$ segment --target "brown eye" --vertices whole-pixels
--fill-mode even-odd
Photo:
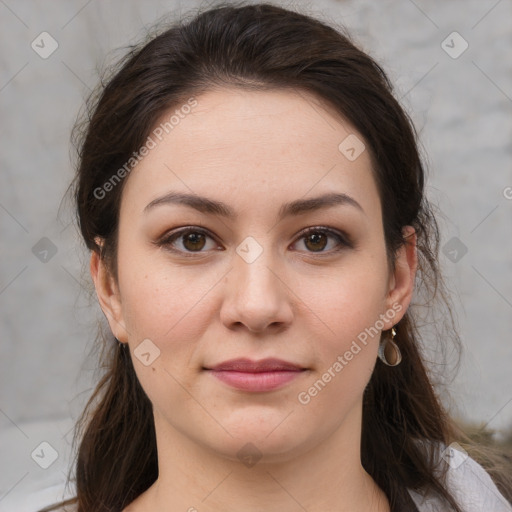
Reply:
[[[204,247],[205,243],[205,235],[201,233],[192,232],[182,236],[183,244],[186,249],[193,251],[200,250]]]
[[[158,245],[177,253],[181,253],[186,256],[190,253],[199,253],[206,252],[206,250],[217,247],[217,246],[214,242],[208,249],[207,244],[208,239],[213,240],[213,238],[200,228],[186,228],[174,232],[167,236],[157,243]]]
[[[191,256],[203,254],[212,249],[220,249],[211,235],[202,228],[188,227],[177,230],[163,237],[160,241],[156,242],[157,245],[175,253],[185,256]],[[306,252],[321,255],[328,255],[344,249],[353,247],[350,237],[330,228],[322,227],[313,227],[303,231],[298,241],[303,241]],[[208,248],[208,240],[211,240],[210,245]]]
[[[316,232],[311,234],[306,235],[305,239],[306,241],[306,246],[310,249],[314,251],[323,250],[327,244],[328,237],[323,233]]]
[[[347,236],[344,236],[333,229],[321,227],[312,227],[303,232],[299,240],[303,242],[307,252],[327,254],[339,251],[347,247],[353,247]],[[329,249],[329,240],[335,240],[334,244],[331,243],[331,247]]]

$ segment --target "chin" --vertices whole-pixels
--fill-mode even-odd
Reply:
[[[290,411],[278,414],[270,414],[265,417],[251,417],[246,410],[240,421],[236,422],[223,423],[233,437],[226,435],[219,439],[214,441],[212,448],[230,460],[239,460],[243,463],[245,457],[264,463],[278,463],[288,461],[301,454],[305,453],[317,443],[318,429],[313,428],[309,429],[303,422],[291,421],[295,413],[289,414]]]

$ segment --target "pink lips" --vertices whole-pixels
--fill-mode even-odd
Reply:
[[[292,363],[276,359],[271,358],[258,361],[252,361],[244,358],[227,361],[207,369],[214,376],[223,382],[235,388],[246,391],[259,392],[274,390],[289,382],[299,376],[304,369]]]

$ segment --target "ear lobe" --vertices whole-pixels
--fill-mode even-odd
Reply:
[[[401,308],[390,324],[386,329],[390,329],[394,325],[402,318],[410,304],[414,290],[415,279],[417,268],[417,234],[412,226],[404,226],[403,231],[404,242],[397,254],[394,272],[390,279],[390,288],[386,300],[386,304],[388,309],[392,308],[396,310],[396,305],[400,304]]]
[[[118,287],[113,277],[106,266],[98,251],[92,251],[90,262],[90,272],[95,286],[96,292],[100,306],[108,321],[111,331],[118,340],[127,343],[127,333],[122,312],[122,307]]]

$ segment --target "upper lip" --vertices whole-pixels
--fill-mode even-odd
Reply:
[[[245,358],[239,358],[226,361],[207,369],[219,371],[232,371],[258,373],[259,372],[282,371],[296,371],[303,370],[303,368],[293,363],[274,358],[269,358],[255,361]]]

